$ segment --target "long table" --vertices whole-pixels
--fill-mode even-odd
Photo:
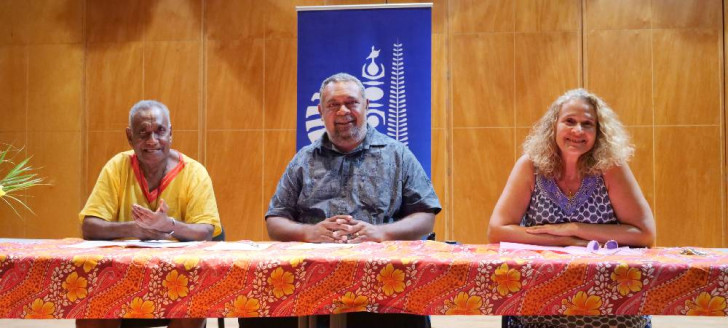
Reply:
[[[297,243],[248,243],[252,250],[213,250],[216,242],[205,242],[182,248],[109,247],[86,249],[69,248],[81,241],[76,238],[25,243],[0,241],[0,318],[141,318],[301,316],[366,311],[382,313],[411,313],[429,315],[727,315],[728,281],[728,252],[716,249],[657,248],[607,254],[573,254],[556,250],[537,251],[533,250],[501,249],[498,245],[453,245],[432,241],[402,241],[340,246],[326,246]]]

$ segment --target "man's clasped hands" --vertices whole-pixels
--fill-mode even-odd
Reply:
[[[349,215],[335,215],[324,220],[314,225],[309,225],[305,226],[306,240],[318,243],[324,242],[331,243],[359,243],[368,241],[377,242],[385,240],[385,231],[381,225],[377,226],[366,222],[357,220]]]

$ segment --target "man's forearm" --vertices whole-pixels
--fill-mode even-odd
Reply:
[[[434,225],[435,214],[424,212],[415,212],[393,223],[379,226],[384,231],[384,240],[417,240],[433,231]]]
[[[209,224],[186,224],[178,221],[174,223],[174,230],[164,231],[143,228],[134,222],[111,222],[95,217],[86,217],[82,224],[82,234],[84,239],[91,240],[109,240],[125,238],[131,238],[145,240],[162,240],[174,238],[183,241],[196,241],[211,240],[214,227]]]
[[[306,241],[306,235],[305,230],[308,228],[307,225],[296,222],[284,217],[271,216],[266,218],[266,224],[268,233],[270,238],[277,241]]]
[[[170,235],[174,238],[181,241],[206,241],[211,240],[214,232],[214,227],[210,224],[201,223],[195,224],[193,223],[189,224],[179,221],[175,221],[174,225],[171,231],[167,231],[167,233],[172,232]]]
[[[95,217],[87,217],[83,221],[81,229],[83,238],[89,240],[110,240],[122,238],[135,238],[137,233],[135,232],[136,226],[134,222],[111,222]]]

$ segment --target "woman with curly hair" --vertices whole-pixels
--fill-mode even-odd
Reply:
[[[627,134],[613,110],[597,96],[583,89],[575,89],[567,92],[556,100],[541,119],[536,123],[523,145],[524,153],[517,161],[490,218],[488,236],[491,244],[501,241],[554,246],[586,246],[591,239],[603,243],[612,240],[623,246],[650,247],[655,241],[655,223],[649,206],[633,174],[627,164],[634,151]],[[612,326],[617,319],[621,327],[650,327],[649,317],[639,316],[581,317],[565,316],[539,316],[535,317],[504,317],[504,327],[582,327],[587,319],[590,327]]]

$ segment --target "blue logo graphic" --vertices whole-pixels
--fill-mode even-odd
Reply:
[[[416,7],[412,8],[390,8],[299,11],[298,64],[298,104],[297,149],[319,139],[325,131],[317,106],[320,100],[319,90],[320,84],[326,77],[339,72],[345,72],[356,76],[364,83],[366,97],[369,101],[367,123],[381,132],[407,145],[429,174],[431,164],[431,7]]]

